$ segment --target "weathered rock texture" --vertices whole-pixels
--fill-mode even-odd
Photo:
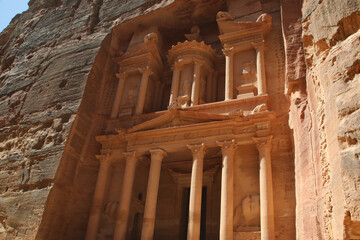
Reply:
[[[359,63],[360,51],[360,5],[359,1],[338,1],[324,0],[322,1],[304,1],[302,9],[302,36],[305,52],[307,70],[306,75],[306,91],[296,90],[291,94],[290,125],[294,129],[296,190],[297,200],[297,239],[360,239],[359,181],[360,177],[359,152],[360,100],[359,95],[360,85],[360,67]]]
[[[284,185],[284,192],[290,193],[294,191],[294,176],[296,189],[296,215],[276,209],[279,213],[290,217],[285,220],[278,218],[276,224],[291,227],[277,233],[281,240],[295,238],[295,221],[297,239],[359,239],[360,204],[359,187],[360,164],[359,131],[360,114],[359,80],[360,62],[360,5],[358,1],[314,0],[301,1],[281,0],[212,1],[168,0],[159,1],[141,0],[132,1],[118,0],[31,0],[27,11],[15,17],[10,24],[0,35],[0,239],[84,239],[98,168],[98,162],[95,157],[100,147],[94,139],[104,131],[105,120],[109,114],[117,82],[115,76],[118,67],[112,59],[126,49],[134,30],[153,25],[163,24],[163,30],[169,39],[181,39],[174,30],[180,20],[182,24],[180,32],[184,33],[197,21],[205,24],[221,10],[229,10],[235,19],[252,20],[262,12],[271,13],[274,19],[276,32],[269,37],[279,42],[277,48],[268,50],[277,54],[267,59],[276,71],[269,73],[279,78],[278,88],[290,95],[290,105],[284,95],[273,96],[273,108],[277,109],[287,130],[287,112],[290,107],[290,125],[294,133],[295,176],[285,175],[273,180],[275,184]],[[289,159],[278,157],[281,164]],[[274,166],[275,171],[283,171],[280,166]],[[294,223],[288,223],[292,216]]]

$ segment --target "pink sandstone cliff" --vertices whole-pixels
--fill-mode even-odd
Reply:
[[[239,9],[232,8],[234,1],[146,0],[127,1],[93,0],[31,0],[27,11],[15,17],[10,24],[0,35],[0,239],[82,239],[85,233],[98,166],[95,157],[100,147],[93,139],[104,129],[104,121],[113,97],[108,91],[116,87],[114,72],[117,66],[111,59],[118,53],[125,50],[133,29],[143,21],[157,23],[159,15],[166,15],[169,9],[176,9],[176,16],[187,25],[187,17],[202,18],[213,16],[220,10],[229,10],[233,15],[240,12],[251,17],[257,6],[264,12],[278,11],[282,29],[282,36],[279,40],[284,61],[284,97],[288,96],[290,117],[289,124],[293,131],[296,203],[296,239],[360,239],[360,203],[359,181],[360,177],[359,146],[360,98],[358,93],[360,88],[360,2],[352,0],[306,0],[302,1],[282,0],[245,0]]]

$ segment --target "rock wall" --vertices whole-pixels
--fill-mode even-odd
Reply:
[[[300,86],[291,93],[290,124],[294,131],[295,153],[295,169],[297,204],[296,214],[297,234],[297,239],[360,239],[359,219],[360,215],[359,203],[360,199],[359,184],[360,175],[359,152],[359,127],[360,101],[359,97],[360,81],[360,66],[359,62],[360,50],[360,7],[359,1],[308,0],[303,2],[302,11],[302,38],[304,46],[306,63],[306,90]]]
[[[140,22],[155,24],[166,19],[176,18],[183,23],[183,28],[191,26],[191,19],[203,18],[231,6],[231,1],[149,0],[128,1],[124,0],[30,0],[29,10],[15,17],[10,24],[0,35],[0,239],[68,239],[82,239],[85,232],[98,165],[95,156],[99,148],[93,137],[103,131],[103,124],[114,96],[104,90],[115,88],[117,67],[112,60],[113,56],[126,49],[132,30],[141,27]],[[280,0],[285,65],[286,91],[291,99],[289,123],[294,132],[296,197],[297,201],[296,214],[297,239],[359,239],[360,211],[359,175],[360,171],[359,126],[360,119],[359,100],[360,2],[351,0],[306,0],[302,1]],[[270,0],[254,1],[247,0],[239,5],[239,17],[244,16],[250,18],[262,8],[271,12],[276,4]],[[175,25],[170,20],[168,29],[170,38]],[[240,12],[249,7],[249,14]],[[305,50],[306,70],[304,62],[303,45]],[[198,9],[207,9],[206,14]],[[146,14],[146,21],[140,17]]]
[[[89,1],[85,0],[47,1],[29,1],[29,10],[15,17],[10,24],[0,35],[0,184],[0,239],[58,239],[60,235],[64,239],[81,239],[86,228],[86,220],[91,201],[94,183],[97,172],[97,166],[94,158],[99,146],[93,141],[89,141],[102,130],[100,103],[105,95],[101,93],[105,72],[115,68],[111,58],[123,43],[113,40],[111,32],[113,26],[142,14],[149,8],[160,9],[173,1],[154,2],[148,1]],[[123,39],[128,34],[123,31]],[[85,144],[87,151],[83,151]],[[71,238],[66,236],[71,233]],[[72,219],[67,218],[72,215]]]

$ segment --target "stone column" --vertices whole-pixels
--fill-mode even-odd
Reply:
[[[116,93],[113,105],[111,114],[111,118],[116,118],[118,115],[121,102],[122,97],[123,95],[126,78],[127,74],[124,72],[125,73],[117,74],[116,75],[118,79],[119,79]]]
[[[187,236],[187,240],[199,240],[200,238],[201,211],[202,184],[203,170],[203,159],[205,155],[205,144],[199,144],[195,145],[186,145],[192,151],[193,157],[193,161],[191,179],[189,209],[188,229]]]
[[[176,63],[174,63],[173,68],[173,74],[171,90],[169,104],[170,106],[172,102],[177,101],[178,93],[179,89],[179,85],[180,75],[181,69],[180,64]]]
[[[233,239],[233,185],[234,185],[233,181],[234,152],[235,154],[236,145],[234,140],[230,141],[222,141],[217,143],[221,148],[223,161],[221,181],[221,198],[220,221],[220,240],[226,240]]]
[[[100,163],[94,194],[91,210],[88,222],[87,230],[85,240],[96,240],[97,236],[100,218],[103,206],[104,197],[108,175],[109,169],[111,165],[112,160],[110,155],[97,155],[96,157],[99,159]]]
[[[253,140],[256,144],[259,152],[260,170],[260,215],[261,237],[262,240],[271,240],[275,239],[274,232],[274,218],[273,195],[272,179],[271,158],[271,143],[272,135],[267,137],[263,137],[253,138]]]
[[[126,155],[125,163],[125,169],[123,178],[121,198],[120,197],[119,206],[117,212],[115,228],[114,233],[114,240],[125,240],[127,231],[127,227],[131,198],[136,166],[137,159],[135,155],[137,152],[129,152],[124,154]]]
[[[148,85],[149,77],[152,73],[152,72],[150,68],[146,67],[147,68],[140,68],[139,71],[142,75],[139,91],[136,107],[135,111],[135,115],[138,115],[143,113],[143,111],[145,100],[147,87]]]
[[[200,88],[199,90],[200,84],[201,64],[201,63],[197,61],[195,61],[194,64],[194,69],[192,86],[191,99],[191,106],[198,105],[199,99],[199,94]]]
[[[253,43],[253,45],[256,51],[256,61],[257,77],[258,91],[258,95],[266,94],[267,93],[266,86],[266,79],[265,68],[264,49],[264,41],[260,42]]]
[[[213,85],[215,71],[211,69],[212,70],[208,72],[211,72],[207,75],[206,82],[206,97],[207,103],[209,103],[213,101],[213,87],[214,83]]]
[[[227,49],[223,49],[223,52],[225,56],[225,101],[227,101],[233,99],[234,84],[233,81],[233,67],[234,63],[233,56],[233,48],[229,48]]]
[[[155,219],[157,200],[158,191],[161,168],[161,163],[163,159],[166,155],[166,151],[159,149],[150,150],[151,156],[151,161],[147,190],[145,207],[143,224],[142,229],[141,240],[153,240],[154,228],[155,223]]]
[[[213,83],[212,88],[212,102],[216,102],[217,100],[217,78],[218,74],[215,70],[213,73],[212,79],[213,77],[212,85]]]

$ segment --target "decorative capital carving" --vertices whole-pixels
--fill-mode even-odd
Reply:
[[[141,74],[145,74],[149,76],[153,74],[153,72],[150,67],[144,67],[142,68],[138,68],[138,70]]]
[[[176,63],[175,61],[172,67],[171,67],[173,71],[176,69],[178,69],[180,72],[182,70],[184,66],[184,62],[179,61],[181,62],[176,61]]]
[[[157,34],[153,32],[148,34],[144,37],[144,43],[147,45],[154,44],[158,43],[158,34]]]
[[[137,159],[136,155],[136,151],[131,151],[133,152],[124,152],[123,155],[125,156],[125,160],[134,161],[138,160]]]
[[[96,157],[99,161],[100,162],[100,166],[108,166],[112,164],[112,157],[110,153],[105,154],[97,155],[96,156]]]
[[[230,56],[232,53],[234,49],[233,47],[229,48],[222,49],[223,54],[226,56]]]
[[[120,73],[116,73],[116,77],[120,80],[125,80],[128,75],[128,73],[126,72],[122,72]]]
[[[181,109],[181,105],[178,101],[174,101],[168,106],[168,110],[171,111],[175,111]]]
[[[264,41],[260,41],[258,42],[252,42],[253,47],[256,49],[260,49],[264,47]]]
[[[202,144],[190,144],[186,146],[192,151],[193,156],[199,157],[203,158],[205,156],[206,152],[206,147],[204,143],[200,143]]]
[[[232,153],[234,152],[236,148],[236,144],[235,139],[231,139],[233,140],[217,141],[216,142],[219,147],[220,145],[223,155],[224,155],[228,153]]]
[[[263,150],[270,149],[271,145],[271,141],[273,136],[271,134],[270,136],[262,137],[254,137],[252,138],[255,143],[256,144],[259,151]]]
[[[122,137],[124,137],[127,132],[127,130],[125,129],[115,129],[116,132]]]
[[[166,151],[162,149],[150,149],[149,151],[151,155],[151,160],[162,161],[164,157],[168,156],[167,155]]]
[[[219,19],[232,21],[233,19],[233,18],[230,13],[222,11],[221,11],[217,13],[216,18]]]

